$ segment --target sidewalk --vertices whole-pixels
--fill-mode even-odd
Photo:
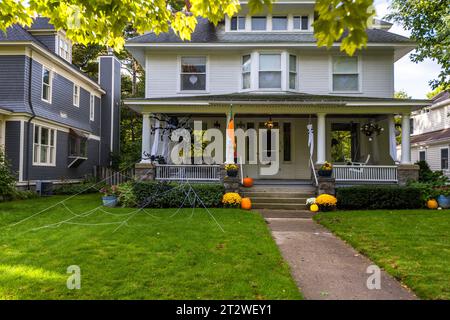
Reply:
[[[272,231],[273,236],[281,251],[283,256],[289,264],[296,282],[306,299],[319,300],[351,300],[355,299],[386,300],[407,300],[418,299],[415,295],[396,280],[383,271],[381,273],[381,290],[369,290],[366,285],[368,277],[372,274],[366,273],[367,267],[373,264],[370,260],[360,254],[347,244],[332,234],[328,230],[314,222],[307,212],[300,212],[296,218],[292,212],[284,212],[263,211],[262,213]]]

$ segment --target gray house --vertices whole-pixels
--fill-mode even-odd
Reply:
[[[111,152],[118,152],[119,148],[120,61],[112,55],[99,57],[99,78],[98,82],[89,77],[72,64],[72,44],[65,36],[64,31],[58,31],[44,18],[36,18],[30,29],[15,25],[0,33],[0,146],[11,163],[19,185],[33,184],[37,180],[78,180],[91,174],[95,166],[109,166]]]

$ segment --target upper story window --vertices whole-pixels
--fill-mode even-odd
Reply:
[[[289,55],[289,89],[291,89],[295,90],[297,87],[297,57],[294,55]]]
[[[309,30],[309,17],[307,16],[294,16],[293,19],[293,29],[296,30]]]
[[[90,121],[95,121],[95,96],[92,94],[90,94],[90,104],[89,115]]]
[[[74,84],[73,89],[73,105],[77,107],[79,107],[80,99],[80,88],[79,86]]]
[[[288,26],[288,18],[285,16],[273,16],[272,19],[272,30],[287,30]]]
[[[281,72],[282,74],[281,65],[281,54],[260,54],[259,59],[259,88],[264,89],[281,89]]]
[[[63,38],[61,37],[59,37],[59,55],[64,59],[68,61],[70,61],[70,49],[69,42]]]
[[[239,17],[232,17],[230,21],[230,30],[233,31],[241,30],[245,30],[246,26],[246,18],[241,16]]]
[[[206,91],[206,57],[202,56],[198,56],[196,57],[181,57],[181,62],[180,91]]]
[[[359,57],[339,56],[337,57],[333,57],[332,64],[332,91],[339,92],[359,92],[360,90],[359,84],[360,80],[358,58]]]
[[[42,100],[47,101],[45,102],[51,103],[52,89],[52,73],[48,68],[44,67],[43,66],[42,75],[42,97],[41,95]]]
[[[253,31],[264,31],[266,30],[267,22],[267,18],[262,16],[260,17],[252,17],[251,20],[251,26]]]
[[[244,55],[242,58],[242,89],[250,89],[251,85],[251,55]]]
[[[52,166],[56,165],[56,130],[38,125],[34,125],[34,135],[33,139],[34,143],[33,146],[33,165]]]

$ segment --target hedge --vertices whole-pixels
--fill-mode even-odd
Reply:
[[[336,189],[336,194],[338,201],[337,205],[339,209],[354,210],[385,209],[414,209],[423,207],[423,202],[421,199],[421,191],[419,188],[411,187],[376,186],[359,186],[357,187],[344,187]]]
[[[195,201],[195,207],[202,207],[202,205],[198,199],[199,198],[206,207],[218,207],[222,206],[222,198],[225,191],[223,184],[199,184],[195,183],[191,184],[185,184],[173,182],[160,182],[150,181],[148,182],[138,182],[134,183],[133,192],[136,198],[137,204],[140,207],[163,208],[177,208],[183,205],[190,208]],[[189,197],[185,196],[189,193]],[[198,195],[198,198],[194,195]]]

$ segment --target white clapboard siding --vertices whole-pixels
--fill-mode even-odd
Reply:
[[[207,93],[212,94],[223,94],[239,92],[241,85],[241,63],[242,55],[251,52],[246,50],[220,52],[208,51],[191,51],[187,50],[182,54],[191,55],[207,55],[209,60],[208,67],[209,89]],[[146,61],[146,97],[178,96],[185,93],[177,93],[178,87],[179,75],[178,51],[152,52],[147,54]],[[361,72],[362,82],[362,93],[355,94],[359,96],[382,97],[392,97],[394,90],[394,76],[393,51],[379,51],[371,53],[366,52],[362,54]],[[288,51],[298,56],[298,92],[314,94],[330,94],[331,65],[330,60],[330,53],[318,51],[290,50]]]
[[[448,115],[447,117],[448,111],[448,106],[443,106],[443,107],[432,109],[428,112],[421,112],[413,117],[414,121],[414,130],[413,134],[420,134],[433,131],[441,130],[450,127],[450,121]]]

